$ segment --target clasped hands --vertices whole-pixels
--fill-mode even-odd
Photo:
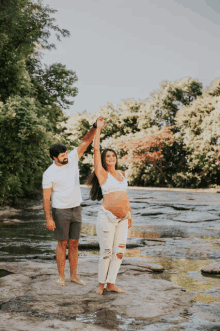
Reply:
[[[105,126],[104,117],[100,117],[96,120],[96,124],[97,128],[101,129],[100,130]]]

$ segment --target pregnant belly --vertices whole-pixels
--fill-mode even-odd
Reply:
[[[122,191],[119,191],[115,192],[109,193],[103,196],[103,202],[102,206],[107,210],[108,210],[116,216],[116,217],[121,218],[122,218],[127,215],[127,214],[130,209],[130,203],[126,192]]]

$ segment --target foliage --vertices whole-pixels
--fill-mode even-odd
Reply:
[[[0,146],[1,156],[4,161],[0,166],[2,189],[0,195],[0,205],[9,200],[14,200],[38,187],[41,181],[42,173],[50,162],[48,150],[51,143],[59,141],[72,148],[75,144],[69,138],[70,133],[66,131],[65,123],[67,119],[63,111],[74,102],[69,98],[76,97],[78,90],[73,85],[77,80],[76,73],[59,63],[48,66],[42,66],[40,49],[52,49],[56,47],[48,41],[52,31],[54,31],[58,40],[69,36],[69,32],[55,25],[55,19],[50,16],[56,11],[42,4],[41,0],[36,1],[26,0],[0,0],[0,94],[1,108],[0,119]]]
[[[11,199],[15,201],[18,197],[27,194],[37,187],[40,187],[42,173],[50,162],[48,150],[48,147],[52,141],[52,134],[46,131],[45,126],[47,120],[45,117],[39,118],[36,115],[36,109],[38,105],[35,102],[35,100],[30,98],[17,96],[15,97],[9,98],[7,104],[0,103],[0,151],[3,162],[0,163],[0,174],[1,182],[0,201],[5,201]]]
[[[199,98],[191,105],[180,110],[177,117],[178,124],[182,129],[181,133],[179,137],[183,142],[186,153],[188,171],[176,173],[175,178],[176,183],[182,186],[182,185],[194,187],[203,187],[212,185],[217,183],[217,178],[220,171],[220,97],[212,97],[209,95]]]
[[[64,142],[70,148],[78,145],[97,117],[104,116],[106,124],[101,135],[101,149],[108,147],[115,149],[119,159],[125,161],[121,166],[125,171],[131,185],[160,185],[169,184],[180,187],[203,187],[216,184],[220,174],[220,110],[219,106],[220,96],[220,79],[214,80],[210,87],[202,92],[202,84],[196,79],[186,78],[176,82],[162,81],[159,90],[152,93],[149,98],[138,102],[133,99],[124,100],[116,107],[109,102],[94,114],[83,113],[74,115],[72,128],[68,128],[67,119],[63,111],[73,104],[72,98],[76,97],[78,90],[73,86],[77,79],[76,73],[59,63],[44,66],[41,62],[41,49],[53,49],[56,45],[49,43],[50,32],[54,31],[58,39],[69,36],[69,32],[58,27],[51,15],[55,12],[39,0],[35,2],[30,0],[0,0],[0,129],[0,152],[3,161],[0,165],[0,176],[2,185],[0,195],[0,204],[8,200],[14,200],[40,186],[42,173],[50,163],[48,149],[52,142]],[[91,144],[80,161],[81,182],[85,181],[93,166],[93,148]]]
[[[93,115],[84,113],[74,116],[74,126],[73,135],[77,141],[82,133],[84,134],[98,116],[102,115],[105,119],[106,125],[101,134],[101,149],[109,147],[115,150],[119,159],[124,162],[119,164],[126,172],[130,185],[154,186],[169,185],[180,187],[205,187],[220,184],[219,153],[220,115],[218,94],[219,80],[215,80],[207,90],[201,91],[202,84],[195,80],[188,78],[175,83],[162,82],[160,91],[156,92],[149,98],[138,103],[133,99],[125,100],[116,108],[109,103],[102,107]],[[84,169],[90,173],[93,169],[93,151],[91,147],[82,161]],[[167,125],[174,122],[173,126]]]
[[[24,96],[32,94],[32,84],[27,69],[26,62],[29,57],[38,54],[37,47],[40,47],[44,49],[50,49],[55,48],[55,44],[50,44],[48,40],[51,34],[51,30],[55,31],[58,39],[62,36],[69,36],[69,32],[67,30],[63,30],[54,24],[55,19],[49,16],[56,11],[47,6],[43,6],[41,2],[35,2],[28,0],[9,1],[1,0],[0,3],[1,12],[0,19],[0,88],[1,101],[5,102],[9,96],[16,95]]]
[[[204,92],[205,96],[207,94],[211,96],[220,96],[220,78],[218,78],[214,80],[211,84]]]
[[[136,137],[125,140],[121,142],[121,146],[127,151],[127,155],[126,153],[121,160],[122,163],[144,164],[154,165],[152,166],[159,170],[166,184],[170,182],[169,181],[166,175],[163,170],[164,152],[165,147],[169,147],[176,141],[172,136],[171,131],[169,127],[166,127],[154,134],[143,135],[145,136],[141,137]]]
[[[58,63],[53,64],[44,68],[39,60],[35,58],[29,58],[27,63],[28,71],[31,77],[31,81],[34,87],[35,91],[35,96],[41,104],[56,104],[64,109],[68,109],[73,103],[74,102],[67,98],[72,97],[76,97],[78,90],[76,87],[72,87],[74,83],[78,80],[76,73],[71,70],[67,70],[65,65]]]
[[[39,108],[38,116],[46,116],[52,126],[54,133],[59,133],[59,130],[57,130],[57,126],[61,122],[66,122],[67,118],[64,114],[62,109],[67,109],[74,103],[68,98],[77,96],[78,90],[75,86],[74,88],[73,85],[78,79],[75,73],[71,70],[67,70],[65,66],[59,63],[53,64],[44,68],[42,66],[39,60],[35,58],[29,58],[27,62],[27,67],[30,77],[33,88],[33,95],[36,99],[42,106],[47,105],[46,111],[45,113],[45,108]]]
[[[178,110],[182,108],[183,105],[188,105],[192,103],[198,96],[202,94],[202,84],[195,80],[190,78],[186,78],[181,80],[180,82],[171,82],[165,81],[160,84],[160,90],[152,93],[149,98],[146,99],[145,104],[143,104],[140,110],[141,114],[141,119],[139,128],[142,129],[147,128],[153,125],[156,125],[160,127],[167,126],[173,126],[174,129],[175,122],[175,118]]]

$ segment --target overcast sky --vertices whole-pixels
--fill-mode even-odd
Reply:
[[[70,38],[64,38],[61,43],[55,42],[58,49],[44,52],[42,62],[48,64],[59,62],[76,72],[78,79],[76,86],[80,90],[69,110],[70,115],[85,110],[91,114],[109,102],[116,106],[124,99],[133,98],[138,101],[146,98],[154,91],[159,89],[159,85],[163,80],[174,81],[187,77],[197,78],[203,83],[203,87],[208,86],[216,77],[220,77],[220,44],[219,40],[220,32],[220,0],[43,0],[43,3],[58,11],[54,16],[58,27],[68,29],[71,34]]]

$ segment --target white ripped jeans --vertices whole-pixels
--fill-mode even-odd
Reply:
[[[99,241],[100,249],[99,263],[98,270],[98,279],[99,283],[115,283],[116,279],[120,266],[122,262],[122,258],[118,258],[116,254],[124,253],[126,248],[126,244],[128,231],[128,220],[131,216],[130,212],[122,219],[118,218],[109,211],[105,209],[102,205],[98,215],[96,227],[96,230]]]

